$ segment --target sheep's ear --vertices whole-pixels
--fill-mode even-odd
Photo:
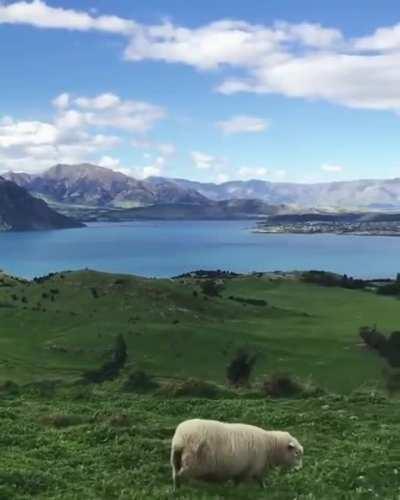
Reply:
[[[288,447],[288,449],[292,450],[296,448],[295,444],[291,442],[289,442]]]

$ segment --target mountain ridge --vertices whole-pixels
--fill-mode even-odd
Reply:
[[[52,204],[86,205],[90,207],[128,208],[158,205],[173,204],[207,205],[211,201],[258,199],[270,205],[286,205],[302,209],[312,208],[342,210],[364,209],[369,210],[393,210],[400,209],[400,178],[386,179],[367,179],[311,183],[276,182],[259,180],[229,181],[221,184],[193,181],[185,179],[154,176],[141,180],[107,168],[89,164],[67,165],[59,164],[39,174],[32,174],[8,172],[2,176],[25,188],[32,194],[40,197]]]
[[[4,174],[5,178],[14,182],[33,194],[42,198],[51,203],[76,204],[101,207],[128,208],[165,203],[165,202],[198,204],[206,201],[202,195],[191,189],[180,187],[176,184],[167,180],[164,182],[139,180],[116,171],[92,164],[67,165],[63,164],[58,164],[40,174],[30,174],[9,172]]]
[[[0,231],[14,231],[55,229],[83,227],[83,224],[64,215],[58,213],[49,207],[43,200],[37,199],[32,196],[24,189],[11,181],[7,180],[0,176]]]

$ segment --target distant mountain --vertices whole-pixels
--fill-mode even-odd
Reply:
[[[299,207],[334,208],[353,209],[357,208],[362,209],[387,210],[400,208],[400,178],[384,180],[360,180],[312,184],[276,183],[258,180],[242,181],[233,181],[220,184],[194,182],[182,179],[173,179],[179,186],[189,189],[193,189],[209,199],[214,200],[253,198],[262,200],[270,204],[287,204]]]
[[[106,168],[88,164],[78,165],[57,165],[42,173],[33,175],[8,172],[4,177],[27,189],[30,193],[42,198],[50,204],[77,205],[92,207],[109,207],[128,208],[138,206],[144,206],[167,203],[178,203],[201,204],[206,201],[205,197],[191,188],[186,188],[166,179],[154,179],[147,181],[141,181]]]
[[[38,230],[80,227],[83,225],[76,221],[58,213],[48,207],[44,201],[34,198],[24,189],[12,182],[0,177],[0,231],[19,230]]]
[[[88,164],[78,165],[57,165],[40,174],[8,173],[3,176],[27,189],[31,194],[42,198],[52,206],[69,205],[75,207],[129,208],[158,205],[183,204],[205,206],[211,201],[237,200],[259,200],[271,205],[289,205],[300,210],[305,208],[342,210],[393,210],[400,209],[400,178],[384,180],[362,180],[309,184],[273,182],[257,180],[241,181],[232,181],[220,184],[195,182],[190,180],[159,177],[151,177],[144,180],[140,180],[106,168]]]

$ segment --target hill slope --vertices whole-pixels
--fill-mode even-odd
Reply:
[[[311,377],[321,386],[336,392],[348,392],[365,384],[382,382],[383,360],[373,353],[366,351],[359,345],[358,330],[360,326],[378,324],[381,330],[393,331],[399,328],[398,300],[362,291],[326,288],[293,280],[278,280],[266,277],[237,277],[227,281],[223,297],[205,300],[199,290],[195,279],[167,280],[146,279],[87,271],[56,274],[40,283],[13,281],[6,277],[0,285],[0,316],[1,330],[0,379],[27,380],[38,377],[75,378],[86,368],[100,365],[116,334],[123,334],[128,344],[132,364],[158,376],[195,377],[221,382],[225,382],[225,367],[238,348],[244,346],[260,353],[256,376],[273,371],[287,371],[305,378]],[[265,299],[269,305],[261,307],[229,300],[231,295],[247,298]]]
[[[24,189],[11,182],[0,177],[0,231],[15,230],[31,230],[54,229],[81,227],[82,224],[56,212],[46,205],[44,201],[34,198]]]

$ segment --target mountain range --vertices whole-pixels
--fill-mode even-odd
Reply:
[[[337,210],[341,209],[348,210],[360,209],[365,210],[395,210],[400,208],[400,178],[381,180],[362,180],[307,184],[281,182],[277,183],[262,180],[232,181],[220,184],[195,182],[190,180],[159,177],[151,177],[144,180],[140,180],[106,168],[88,164],[78,165],[57,165],[40,174],[8,173],[2,176],[29,191],[32,195],[40,197],[53,206],[105,207],[118,209],[172,204],[205,206],[213,202],[229,200],[259,200],[269,205],[288,205],[299,209],[311,208]]]
[[[128,208],[169,203],[202,204],[208,200],[193,188],[180,186],[176,183],[168,180],[151,179],[147,180],[138,180],[118,172],[102,167],[88,164],[72,165],[60,165],[55,166],[40,174],[10,173],[3,174],[5,178],[28,190],[32,194],[41,198],[50,204],[57,204],[93,207]]]
[[[64,228],[81,227],[84,225],[59,213],[52,209],[42,200],[33,197],[23,188],[10,181],[0,177],[0,231],[18,230],[16,231],[31,230],[58,229]]]
[[[193,189],[209,199],[216,200],[251,198],[258,199],[273,205],[278,204],[292,205],[301,208],[314,208],[336,210],[343,209],[347,210],[362,209],[375,210],[400,209],[400,178],[383,180],[359,180],[308,184],[296,183],[277,183],[259,180],[239,181],[232,181],[220,184],[194,182],[181,179],[173,180],[181,187]]]

